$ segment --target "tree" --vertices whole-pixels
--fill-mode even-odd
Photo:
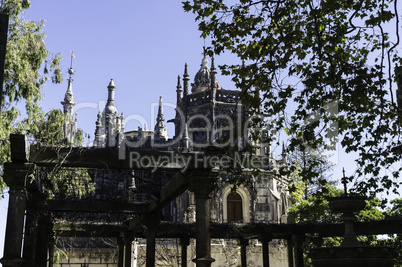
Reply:
[[[305,200],[312,194],[316,194],[319,192],[323,192],[329,188],[325,187],[329,184],[334,186],[335,182],[331,180],[331,173],[333,170],[334,164],[329,161],[329,156],[324,154],[325,150],[321,147],[314,150],[304,146],[298,146],[300,147],[288,155],[288,170],[293,183],[291,186],[295,191],[298,186],[300,190],[302,188],[303,194],[298,198],[302,198]]]
[[[335,187],[329,173],[332,171],[333,167],[327,156],[323,154],[322,147],[315,150],[310,150],[304,147],[299,147],[301,149],[294,152],[289,155],[290,169],[290,178],[294,181],[290,187],[290,196],[293,204],[289,209],[289,220],[298,223],[340,223],[340,215],[331,211],[328,199],[331,197],[338,197],[344,195],[344,191]],[[311,259],[309,253],[312,248],[324,246],[340,246],[343,237],[323,237],[316,235],[308,235],[304,244],[304,248],[306,252],[304,255],[305,266],[312,266]],[[369,198],[366,202],[366,207],[357,214],[357,220],[361,221],[376,220],[380,220],[385,218],[384,213],[378,209],[383,203],[377,198]],[[372,245],[378,242],[377,236],[359,236],[359,239],[362,244]],[[316,173],[315,178],[304,176],[310,173]]]
[[[398,235],[389,235],[389,237],[384,239],[379,242],[380,245],[384,245],[396,247],[398,255],[396,259],[396,265],[394,266],[402,266],[402,238],[400,234],[396,234]],[[390,207],[384,212],[385,216],[385,218],[390,219],[401,220],[402,218],[402,198],[397,198],[390,201]]]
[[[240,64],[219,66],[223,74],[232,75],[237,87],[243,89],[243,100],[246,104],[256,106],[262,104],[264,115],[273,118],[270,122],[272,131],[279,131],[285,129],[290,136],[289,149],[294,151],[301,143],[314,149],[323,145],[328,149],[339,140],[345,152],[358,152],[356,177],[363,178],[355,181],[354,188],[359,192],[372,194],[386,190],[396,190],[398,185],[397,179],[402,168],[399,164],[394,170],[391,165],[400,160],[402,155],[393,154],[392,150],[399,142],[400,126],[397,121],[397,108],[392,87],[396,77],[392,74],[394,69],[402,64],[401,58],[395,50],[399,42],[399,18],[396,1],[388,0],[361,1],[333,0],[304,1],[300,0],[263,1],[255,0],[239,0],[234,3],[221,0],[205,0],[183,1],[185,11],[194,13],[203,37],[211,37],[212,46],[208,52],[217,54],[229,52],[237,56]],[[257,102],[254,97],[249,97],[257,88],[261,94],[261,99]],[[382,168],[388,169],[388,173],[381,173]],[[286,111],[292,115],[286,117]],[[246,61],[243,65],[239,61]],[[352,181],[354,177],[347,177]]]
[[[42,97],[41,90],[44,83],[51,77],[53,82],[60,83],[62,80],[62,73],[58,66],[61,59],[59,53],[51,59],[44,43],[45,34],[43,30],[44,26],[43,21],[37,22],[33,21],[29,21],[23,18],[24,11],[30,7],[30,0],[0,0],[0,13],[8,14],[10,17],[7,45],[4,78],[4,91],[0,115],[0,190],[3,190],[6,186],[2,178],[3,163],[9,161],[10,150],[9,143],[9,135],[12,133],[24,133],[29,132],[34,136],[38,136],[41,129],[40,126],[45,124],[46,116],[38,105]],[[19,103],[25,103],[26,113],[26,117],[21,118],[20,113],[16,106]],[[50,73],[47,67],[49,63]]]
[[[321,194],[311,193],[304,199],[300,200],[290,208],[289,215],[298,223],[340,223],[340,214],[333,213],[330,209],[328,199],[330,197],[343,196],[343,191],[329,184],[322,187],[326,189],[321,192]],[[338,246],[341,244],[343,237],[322,237],[318,235],[307,235],[304,244],[304,258],[305,266],[312,266],[311,259],[309,254],[312,248],[321,247],[329,247]],[[362,221],[381,220],[385,218],[385,214],[379,209],[382,203],[378,198],[369,198],[366,202],[366,207],[356,214],[358,221]],[[359,242],[363,245],[373,245],[384,244],[384,240],[378,239],[378,237],[374,235],[375,236],[358,236]],[[291,193],[292,201],[299,196],[297,194]],[[389,241],[385,244],[393,246],[398,243]]]
[[[289,213],[291,221],[299,223],[303,223],[307,222],[314,223],[320,222],[325,223],[337,221],[337,217],[330,213],[328,202],[328,197],[342,196],[343,191],[335,187],[333,181],[330,181],[330,173],[333,169],[333,164],[328,160],[328,156],[322,154],[323,149],[311,150],[302,146],[299,149],[289,154],[288,158],[289,164],[289,176],[292,182],[290,186],[290,197],[293,204],[289,209]],[[312,172],[315,176],[309,176]]]

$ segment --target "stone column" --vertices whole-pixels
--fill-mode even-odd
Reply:
[[[48,267],[53,267],[54,255],[54,248],[56,245],[56,237],[52,231],[52,236],[51,234],[49,241],[50,239],[49,244],[49,260]]]
[[[180,238],[181,252],[181,267],[187,267],[187,250],[189,243],[190,240],[189,237],[182,237]]]
[[[123,267],[124,265],[124,242],[123,238],[119,237],[117,238],[118,250],[118,267]]]
[[[24,262],[23,266],[26,267],[37,266],[37,260],[36,258],[39,252],[37,252],[44,248],[38,246],[38,234],[40,234],[39,229],[40,225],[38,224],[42,221],[44,216],[48,216],[48,212],[45,208],[45,199],[43,195],[38,191],[36,184],[30,184],[27,189],[28,190],[25,223],[24,241],[23,248],[23,256]],[[49,258],[51,256],[49,252]]]
[[[32,195],[31,196],[27,204],[26,214],[25,221],[25,229],[24,238],[23,251],[24,267],[28,267],[35,266],[35,261],[36,247],[38,228],[39,214],[39,210],[38,206],[40,200]]]
[[[294,236],[295,243],[295,267],[304,267],[303,250],[303,244],[305,240],[305,235],[303,234],[298,235]]]
[[[287,240],[288,254],[288,266],[290,267],[294,267],[294,257],[293,248],[294,246],[293,241],[291,237],[290,236]]]
[[[211,263],[215,261],[211,256],[211,245],[210,222],[211,214],[210,193],[214,190],[216,186],[215,184],[217,180],[217,172],[212,171],[200,170],[189,175],[191,180],[190,180],[189,190],[195,193],[196,209],[196,258],[192,260],[195,262],[197,267],[210,267]]]
[[[155,265],[155,260],[156,238],[156,229],[157,227],[160,223],[160,214],[155,212],[156,213],[152,213],[143,215],[143,218],[144,224],[147,228],[147,236],[146,240],[147,244],[146,249],[146,267],[154,267]]]
[[[126,232],[124,235],[125,246],[124,267],[131,267],[132,257],[132,244],[134,237],[133,239],[133,234],[131,233]]]
[[[154,228],[147,228],[147,233],[146,244],[147,242],[146,249],[146,267],[154,267],[155,265],[155,259],[156,239],[156,229]]]
[[[24,260],[21,258],[23,234],[24,218],[26,206],[26,191],[25,187],[26,183],[32,179],[31,175],[33,174],[34,166],[33,164],[23,163],[4,163],[4,180],[9,187],[9,204],[8,208],[6,229],[4,245],[4,253],[3,257],[0,261],[4,267],[19,267]]]
[[[241,265],[242,267],[246,267],[247,265],[247,247],[249,244],[249,240],[247,239],[242,238],[240,239],[241,253]]]
[[[51,244],[52,232],[52,225],[50,221],[50,217],[45,215],[40,217],[38,224],[38,229],[36,246],[36,250],[35,261],[37,266],[46,267],[47,265],[47,260],[49,248]]]
[[[263,267],[269,267],[269,243],[272,239],[272,237],[268,235],[264,235],[261,239],[262,243],[263,261]]]

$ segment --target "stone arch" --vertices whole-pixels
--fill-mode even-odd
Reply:
[[[250,203],[251,197],[249,192],[248,189],[241,185],[236,189],[236,193],[239,194],[242,200],[242,204],[243,220],[244,223],[249,223],[251,219],[250,217],[251,212]],[[228,213],[227,206],[227,199],[229,195],[231,192],[233,186],[232,185],[228,185],[223,189],[222,194],[223,219],[224,223],[228,221],[227,211]]]

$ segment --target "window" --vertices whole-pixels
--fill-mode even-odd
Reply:
[[[237,193],[233,192],[228,195],[227,200],[227,218],[228,222],[235,221],[242,221],[243,219],[242,200],[241,196]]]

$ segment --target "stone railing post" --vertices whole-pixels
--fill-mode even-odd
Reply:
[[[195,171],[189,174],[190,182],[189,190],[195,193],[196,209],[196,258],[192,260],[195,262],[197,267],[210,267],[211,263],[215,261],[211,256],[211,236],[210,232],[211,216],[210,194],[216,187],[216,183],[218,174],[217,171],[211,170],[198,170],[200,171]]]
[[[268,235],[263,235],[261,239],[262,245],[263,262],[263,266],[265,267],[269,267],[270,263],[269,262],[269,243],[272,239],[272,236]]]
[[[4,267],[19,267],[23,261],[21,257],[23,236],[24,218],[26,206],[26,185],[33,177],[34,165],[26,163],[4,163],[4,179],[9,188],[9,203],[7,217],[6,231],[4,245],[4,253],[3,257],[0,261]]]
[[[187,250],[190,243],[190,241],[189,237],[182,237],[180,238],[181,252],[181,267],[187,267]]]
[[[118,237],[117,239],[118,249],[118,267],[124,267],[124,241],[122,237]]]
[[[247,247],[249,244],[249,240],[247,239],[241,238],[239,241],[241,249],[241,266],[243,267],[247,267]]]
[[[143,217],[144,224],[147,228],[147,234],[146,243],[147,241],[146,250],[146,267],[154,267],[155,265],[155,261],[156,239],[156,229],[157,227],[160,223],[160,218],[159,213],[154,212],[156,213],[145,214]]]
[[[44,199],[37,190],[36,186],[31,184],[30,189],[28,189],[26,210],[24,239],[23,250],[24,267],[36,266],[36,251],[43,248],[37,248],[38,230],[40,216],[44,214]]]
[[[130,232],[125,232],[124,235],[125,248],[124,263],[124,267],[131,267],[132,259],[132,243],[134,239],[134,237],[132,233]]]

